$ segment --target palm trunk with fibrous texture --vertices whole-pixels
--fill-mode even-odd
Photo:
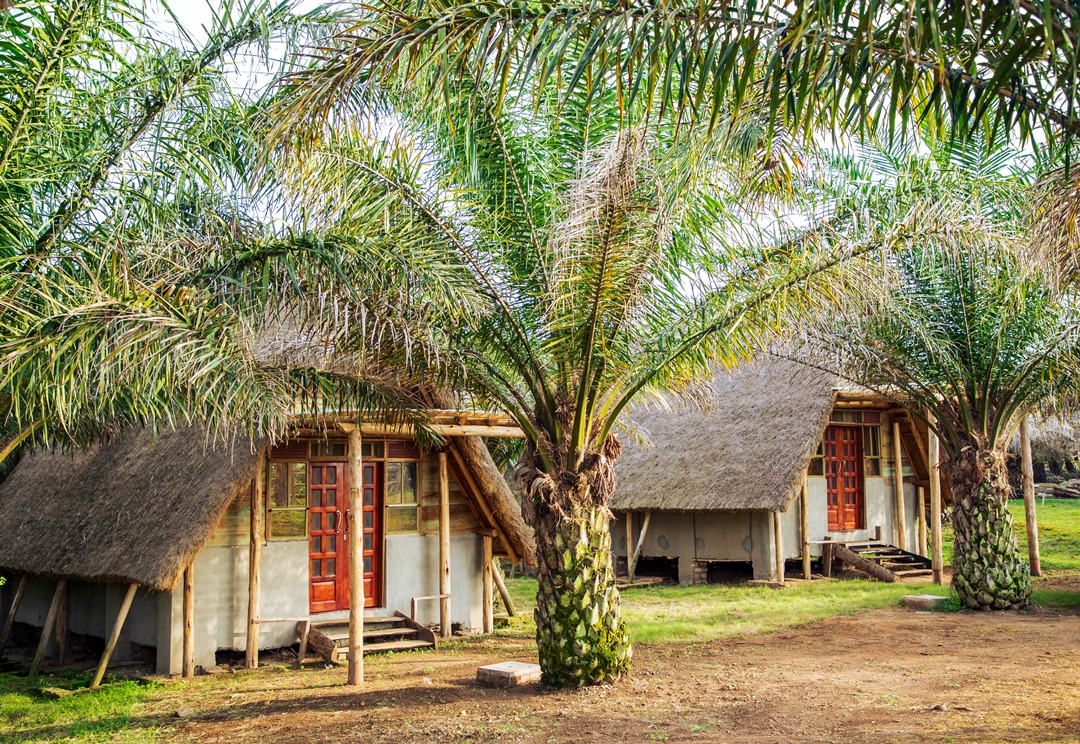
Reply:
[[[628,633],[620,613],[620,598],[612,564],[610,529],[611,514],[606,505],[616,483],[612,467],[620,449],[617,440],[611,436],[603,452],[587,454],[581,467],[573,471],[562,468],[551,474],[537,468],[531,457],[524,461],[517,474],[523,493],[523,510],[536,535],[538,567],[538,593],[535,614],[538,649],[543,682],[558,686],[583,686],[614,682],[628,670],[632,653]]]
[[[1032,590],[1029,567],[1021,556],[1007,504],[1011,492],[1003,452],[968,446],[950,459],[950,476],[954,506],[952,519],[955,535],[953,586],[965,606],[974,609],[1021,609],[1029,604]]]

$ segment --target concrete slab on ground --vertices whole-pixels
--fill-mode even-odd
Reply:
[[[482,684],[493,687],[511,687],[539,681],[541,676],[540,665],[522,662],[510,661],[478,667],[477,673],[477,681]]]

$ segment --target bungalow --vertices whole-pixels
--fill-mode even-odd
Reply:
[[[394,649],[435,641],[425,626],[438,623],[444,635],[453,627],[491,631],[492,555],[504,555],[516,562],[533,560],[533,539],[506,484],[478,435],[516,435],[504,417],[435,411],[431,418],[448,443],[438,452],[418,446],[408,431],[336,417],[325,425],[295,430],[287,441],[275,443],[240,441],[213,445],[201,430],[130,431],[114,442],[72,452],[39,452],[25,457],[0,487],[0,574],[9,577],[0,602],[0,618],[7,618],[2,645],[14,621],[43,628],[36,665],[50,644],[62,660],[68,631],[110,640],[113,660],[152,654],[160,673],[193,673],[195,665],[212,667],[218,650],[246,650],[249,666],[257,665],[258,650],[294,644],[300,628],[348,626],[352,582],[362,581],[365,633],[369,647],[381,640]],[[362,541],[362,577],[350,575],[349,540]],[[362,432],[359,461],[351,458],[348,430]],[[362,484],[351,484],[351,472],[362,472]]]
[[[616,517],[611,530],[618,565],[631,564],[638,574],[662,575],[683,583],[705,583],[743,565],[757,580],[783,580],[784,561],[801,557],[808,572],[811,556],[821,556],[825,542],[862,543],[881,541],[911,553],[926,555],[925,491],[931,486],[927,426],[888,400],[867,390],[841,386],[835,376],[788,361],[768,357],[714,376],[701,409],[674,411],[638,408],[628,419],[652,441],[652,446],[628,444],[616,466],[618,484],[610,505]]]

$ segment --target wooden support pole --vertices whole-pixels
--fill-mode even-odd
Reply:
[[[930,511],[932,554],[931,558],[934,583],[940,585],[943,581],[942,513],[940,481],[940,454],[938,438],[933,429],[935,422],[934,418],[930,414],[928,432],[928,450],[930,489]]]
[[[185,569],[183,576],[183,654],[182,673],[184,678],[194,678],[194,580],[193,563]]]
[[[516,610],[511,597],[506,586],[498,560],[496,558],[493,562],[493,576],[495,585],[506,608],[509,617],[516,617]]]
[[[903,466],[900,427],[899,421],[894,420],[892,426],[892,444],[894,464],[894,482],[895,520],[896,524],[894,532],[897,541],[896,546],[903,550],[908,550],[906,531],[906,514],[903,477]]]
[[[632,557],[628,565],[628,580],[633,583],[637,564],[639,559],[650,523],[652,511],[646,511],[644,519]]]
[[[780,584],[783,584],[785,580],[784,571],[783,541],[782,532],[781,511],[772,511],[773,524],[775,559],[775,581]]]
[[[1031,575],[1036,577],[1042,576],[1037,517],[1034,487],[1034,478],[1030,437],[1027,416],[1020,422],[1020,437],[1022,457],[1022,478],[1026,531]]]
[[[249,562],[249,577],[247,619],[248,623],[245,650],[245,667],[249,669],[257,668],[259,663],[260,580],[263,540],[263,518],[265,511],[265,477],[266,461],[261,459],[256,475],[252,493],[250,523]]]
[[[630,567],[632,562],[634,541],[633,538],[633,512],[628,510],[625,514],[625,523],[626,561],[628,580],[632,581]]]
[[[364,589],[363,530],[361,518],[363,511],[362,435],[359,427],[353,427],[349,433],[349,505],[347,530],[348,560],[350,588],[348,670],[347,685],[360,686],[364,679],[363,644],[364,625],[363,618],[365,600]]]
[[[927,545],[926,495],[924,487],[920,486],[917,489],[917,494],[918,512],[917,516],[918,532],[918,547],[917,554],[926,557],[928,552]]]
[[[61,596],[55,624],[55,661],[57,666],[63,666],[67,648],[69,594],[65,585],[65,589]]]
[[[66,591],[66,580],[62,579],[57,582],[51,603],[44,622],[40,639],[33,658],[29,673],[30,678],[36,677],[44,657],[52,632],[61,599]]]
[[[15,618],[23,597],[28,580],[28,574],[23,574],[20,579],[13,598],[0,638],[0,659],[2,659],[4,649],[10,636]]]
[[[99,687],[105,674],[110,657],[114,651],[131,606],[138,585],[132,582],[129,586],[119,609],[118,613],[100,660],[94,676],[89,686],[92,690]]]
[[[831,578],[832,574],[833,550],[833,545],[831,542],[831,537],[828,536],[824,537],[822,564],[822,575],[827,578]]]
[[[485,534],[482,539],[483,547],[483,632],[487,634],[492,633],[494,629],[493,608],[493,539],[491,535]]]
[[[804,472],[802,479],[800,494],[800,530],[803,578],[809,580],[811,576],[810,531],[809,524],[809,502],[807,477]]]
[[[439,501],[439,587],[440,635],[444,638],[450,637],[452,632],[451,613],[451,585],[450,546],[450,510],[448,456],[446,452],[438,452]]]

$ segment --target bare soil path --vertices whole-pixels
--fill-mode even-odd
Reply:
[[[919,613],[891,608],[822,622],[791,631],[707,643],[638,646],[633,674],[618,686],[577,691],[553,691],[534,686],[510,690],[483,689],[474,683],[476,666],[509,659],[534,660],[533,642],[516,638],[476,639],[433,653],[413,653],[368,660],[368,682],[360,693],[343,687],[344,670],[261,671],[200,679],[182,686],[168,685],[144,711],[147,720],[171,721],[174,740],[204,742],[460,742],[518,741],[531,742],[733,741],[741,742],[1080,742],[1080,611],[1037,610],[1026,613]]]

